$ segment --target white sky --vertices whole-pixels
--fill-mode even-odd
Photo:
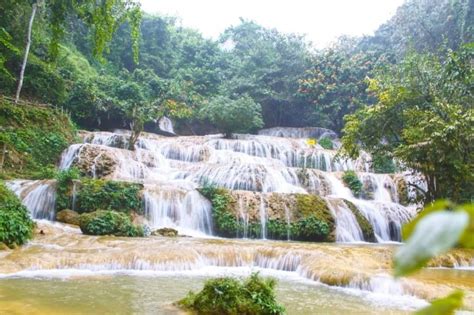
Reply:
[[[372,34],[378,26],[387,20],[396,12],[396,8],[402,4],[405,0],[141,0],[143,11],[180,17],[182,25],[197,29],[207,37],[217,38],[219,34],[229,26],[239,24],[239,17],[253,20],[266,27],[275,28],[286,33],[293,33],[306,34],[308,39],[318,47],[323,47],[341,35],[355,35]]]

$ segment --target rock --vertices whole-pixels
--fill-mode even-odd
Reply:
[[[105,147],[100,146],[96,145],[86,145],[81,148],[80,155],[76,162],[76,165],[82,173],[87,175],[91,177],[102,178],[112,174],[115,170],[116,166],[116,162],[112,154],[111,150]]]
[[[56,220],[59,222],[75,225],[79,226],[79,219],[80,215],[75,211],[67,209],[59,211],[56,215]]]
[[[155,236],[173,237],[179,236],[178,235],[178,231],[172,228],[161,228],[152,232],[152,235]]]
[[[3,250],[10,250],[10,249],[7,245],[2,242],[0,242],[0,251]]]

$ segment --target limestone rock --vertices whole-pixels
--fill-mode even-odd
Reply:
[[[67,209],[59,211],[56,215],[56,220],[59,222],[75,225],[79,225],[79,219],[80,215],[75,211]]]
[[[179,236],[178,235],[178,231],[172,228],[161,228],[152,232],[152,235],[155,236],[173,237]]]

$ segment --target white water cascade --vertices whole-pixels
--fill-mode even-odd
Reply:
[[[40,180],[14,180],[6,182],[7,186],[22,200],[22,202],[28,210],[32,218],[37,219],[43,219],[54,220],[55,214],[55,208],[56,194],[54,181]]]
[[[354,214],[342,199],[350,201],[372,226],[378,241],[400,240],[400,227],[417,213],[414,206],[405,207],[399,204],[399,193],[392,174],[370,174],[370,156],[363,154],[358,160],[343,159],[336,156],[336,151],[309,145],[304,137],[311,136],[316,138],[327,137],[337,140],[334,134],[324,129],[276,129],[262,131],[260,135],[237,135],[232,139],[225,139],[220,135],[167,137],[145,133],[138,139],[135,151],[126,150],[128,139],[128,131],[102,132],[81,132],[83,143],[73,144],[63,153],[59,166],[63,170],[75,165],[92,177],[137,182],[144,184],[143,199],[148,223],[153,228],[172,227],[187,235],[212,235],[211,204],[195,189],[206,181],[232,190],[253,192],[260,202],[258,218],[250,217],[248,200],[238,200],[236,217],[244,224],[244,231],[237,237],[247,237],[249,220],[259,220],[261,227],[261,238],[267,238],[266,225],[270,215],[262,195],[271,193],[294,194],[315,194],[325,198],[336,222],[336,240],[342,242],[354,242],[365,241]],[[35,189],[20,189],[12,182],[9,186],[21,196],[34,217],[54,218],[54,196],[51,186],[36,184]],[[341,180],[342,171],[355,170],[368,194],[357,199]],[[281,218],[290,224],[290,209],[286,209]]]

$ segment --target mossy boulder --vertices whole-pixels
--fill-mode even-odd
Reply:
[[[308,241],[328,241],[332,242],[335,241],[335,221],[325,200],[319,196],[303,194],[296,194],[296,212],[294,212],[295,219],[294,220],[294,226],[292,229],[292,235],[297,239]]]
[[[161,228],[152,232],[151,235],[157,236],[172,237],[177,237],[178,235],[178,231],[172,228]]]
[[[68,224],[77,225],[79,225],[79,220],[80,214],[75,211],[67,209],[63,210],[62,210],[56,213],[56,221]]]
[[[88,235],[113,235],[117,236],[140,237],[144,236],[144,228],[133,224],[130,218],[127,214],[113,211],[99,210],[89,213],[81,214],[79,218],[79,225],[82,232]]]
[[[32,236],[34,227],[34,223],[30,217],[28,211],[25,206],[22,205],[20,201],[14,193],[8,189],[3,181],[0,181],[0,242],[11,248],[14,248],[27,242]]]
[[[347,200],[344,200],[344,201],[350,210],[351,210],[355,217],[362,231],[363,236],[365,241],[370,242],[376,242],[375,234],[372,226],[370,223],[355,205],[351,202]]]
[[[404,206],[408,206],[410,202],[410,200],[408,190],[408,186],[406,180],[401,176],[396,176],[394,179],[396,186],[398,197],[398,202]]]

